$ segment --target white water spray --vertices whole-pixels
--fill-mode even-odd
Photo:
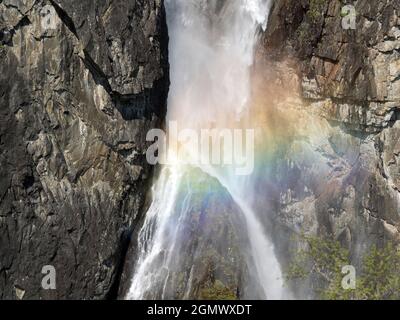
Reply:
[[[239,120],[245,116],[250,98],[250,68],[253,62],[254,50],[257,38],[257,29],[266,27],[271,0],[165,0],[166,4],[170,41],[171,87],[169,96],[167,121],[178,121],[181,127],[198,130],[213,127],[225,128],[237,125]],[[153,188],[153,201],[146,215],[144,223],[138,238],[138,258],[130,289],[127,295],[127,299],[161,298],[170,298],[167,292],[167,284],[171,279],[172,262],[180,261],[178,256],[187,254],[179,251],[180,245],[178,235],[188,214],[185,203],[190,201],[190,185],[185,199],[178,199],[178,195],[186,168],[178,163],[174,165],[162,168],[160,176]],[[203,171],[216,178],[230,193],[232,197],[241,210],[247,225],[247,230],[251,251],[251,261],[248,261],[255,280],[263,289],[259,299],[279,299],[284,298],[282,275],[273,248],[256,213],[252,208],[255,190],[251,187],[252,183],[251,177],[240,177],[235,175],[233,170],[225,168],[201,167]],[[176,201],[183,201],[180,210],[176,213]],[[185,298],[190,298],[188,294],[191,285],[189,280]]]

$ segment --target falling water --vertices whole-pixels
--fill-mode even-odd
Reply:
[[[250,68],[253,62],[254,50],[257,39],[257,31],[266,26],[271,0],[165,0],[170,38],[171,87],[169,96],[167,121],[177,121],[181,129],[230,128],[244,125],[250,98]],[[175,298],[171,282],[178,280],[172,275],[177,264],[183,264],[194,260],[184,251],[185,225],[190,219],[190,203],[194,201],[193,180],[185,178],[192,169],[175,159],[175,163],[162,167],[160,174],[152,190],[153,199],[138,237],[138,257],[127,299],[161,298],[166,299]],[[271,243],[254,207],[255,190],[252,176],[243,177],[237,176],[231,168],[199,165],[202,171],[215,178],[230,194],[232,199],[239,208],[245,225],[251,254],[246,253],[248,270],[254,282],[259,284],[262,288],[256,297],[262,299],[281,299],[284,294],[281,271]],[[183,286],[184,298],[191,298],[192,281],[195,271],[192,267],[189,278]]]

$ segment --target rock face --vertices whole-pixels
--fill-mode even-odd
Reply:
[[[308,0],[298,1],[276,0],[271,15],[269,27],[263,39],[258,61],[260,69],[268,67],[270,72],[261,76],[264,82],[269,81],[271,87],[283,88],[275,105],[277,113],[286,129],[280,153],[275,160],[276,184],[275,197],[280,200],[274,203],[275,217],[279,222],[279,231],[275,230],[277,247],[284,265],[290,256],[287,250],[294,249],[299,245],[288,241],[290,234],[304,232],[315,235],[332,235],[350,249],[355,265],[359,264],[363,251],[372,244],[380,244],[390,240],[398,242],[400,238],[400,52],[400,0],[354,1],[353,8],[341,10],[345,5],[342,1]],[[355,11],[354,29],[345,29],[351,22],[354,7]],[[347,1],[347,5],[352,5],[352,1]]]
[[[272,14],[271,27],[266,41],[271,50],[277,50],[283,54],[291,52],[302,61],[301,72],[302,79],[301,84],[304,98],[321,104],[326,110],[326,118],[332,121],[345,124],[350,130],[375,133],[394,124],[399,116],[398,110],[400,93],[399,77],[400,73],[399,55],[400,45],[400,23],[399,19],[400,1],[359,1],[354,6],[355,13],[354,24],[355,29],[344,29],[342,24],[346,25],[346,18],[351,19],[351,15],[343,17],[342,8],[347,8],[339,1],[312,0],[293,3],[289,1],[277,1]]]
[[[0,236],[0,299],[95,299],[112,298],[116,296],[121,263],[131,229],[141,211],[152,170],[146,163],[146,134],[148,130],[161,125],[166,109],[166,98],[169,84],[167,49],[168,37],[162,0],[133,1],[115,0],[97,1],[79,0],[0,0],[0,7]],[[43,276],[42,269],[46,265],[55,266],[57,290],[43,290],[41,284]]]

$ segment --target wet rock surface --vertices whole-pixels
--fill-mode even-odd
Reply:
[[[340,1],[295,1],[277,0],[274,5],[269,24],[259,54],[259,69],[266,66],[271,70],[262,76],[263,82],[272,84],[278,91],[262,88],[265,95],[270,90],[276,99],[276,117],[288,132],[278,134],[283,142],[275,160],[276,186],[274,190],[274,216],[278,230],[274,230],[275,240],[283,265],[287,265],[291,253],[301,245],[289,240],[293,234],[303,233],[321,236],[332,235],[350,249],[355,265],[359,264],[364,251],[371,245],[400,240],[400,160],[399,156],[400,130],[399,114],[400,110],[399,48],[400,40],[400,1],[355,1],[356,19],[356,29],[343,30],[341,9],[345,4]]]
[[[259,284],[250,282],[248,263],[250,250],[245,221],[241,210],[229,193],[216,179],[196,168],[190,168],[184,175],[180,183],[177,197],[173,207],[172,216],[168,217],[169,228],[164,233],[169,240],[166,244],[161,244],[156,256],[146,267],[151,274],[151,286],[142,293],[145,299],[167,299],[232,300],[251,297],[258,294]],[[133,241],[129,250],[127,262],[124,269],[120,294],[120,299],[125,298],[132,283],[132,278],[137,268],[138,252],[134,249],[139,246]],[[152,241],[148,238],[147,246]],[[156,233],[151,237],[158,237]],[[138,230],[142,225],[138,224]]]
[[[148,130],[160,126],[166,111],[166,98],[169,85],[167,47],[168,40],[163,3],[159,0],[141,1],[104,1],[74,0],[34,1],[0,0],[0,243],[0,299],[96,299],[113,298],[116,294],[121,262],[131,229],[141,212],[152,171],[145,159],[146,144],[145,137]],[[57,290],[43,290],[41,284],[44,275],[40,272],[45,265],[55,266]]]

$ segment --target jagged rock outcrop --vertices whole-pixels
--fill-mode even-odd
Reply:
[[[305,0],[301,1],[275,0],[268,28],[258,54],[258,69],[269,69],[260,78],[275,90],[263,88],[265,94],[272,93],[276,99],[275,108],[277,116],[286,130],[281,136],[281,148],[275,162],[276,181],[274,210],[279,225],[275,240],[284,265],[291,259],[289,253],[299,245],[289,240],[290,234],[303,232],[315,235],[332,235],[350,249],[355,265],[359,264],[363,252],[372,244],[381,244],[387,241],[400,241],[400,29],[400,1],[384,0],[374,1]],[[355,29],[343,29],[342,22],[349,10],[341,11],[345,5],[353,5],[356,13]]]
[[[168,87],[167,30],[162,0],[131,1],[117,0],[98,1],[82,0],[1,0],[0,5],[0,267],[0,299],[94,299],[111,298],[116,295],[121,263],[131,227],[138,218],[148,187],[151,170],[145,159],[147,130],[160,126],[165,114]],[[55,266],[57,290],[43,290],[41,284],[43,276],[41,268],[46,265]]]

